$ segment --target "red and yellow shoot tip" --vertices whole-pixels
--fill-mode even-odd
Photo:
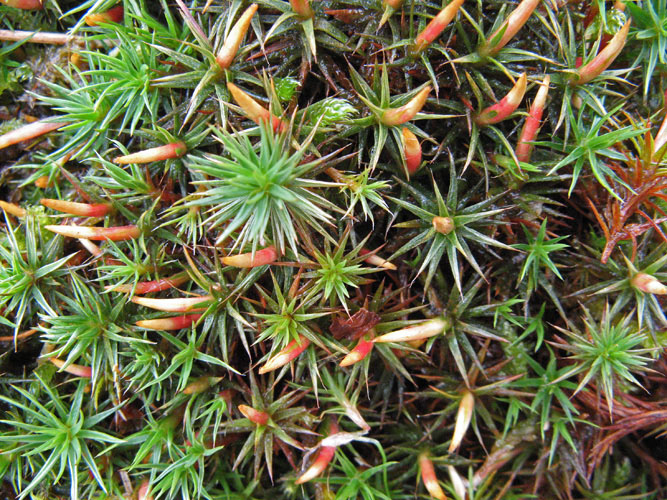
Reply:
[[[419,54],[433,42],[443,31],[455,17],[464,1],[465,0],[453,0],[450,4],[439,12],[427,25],[424,29],[416,38],[411,50],[415,54]]]
[[[243,268],[251,268],[270,264],[274,262],[278,259],[278,253],[274,246],[270,246],[252,253],[252,252],[236,255],[224,257],[221,259],[223,264],[229,266]]]
[[[397,330],[380,336],[373,339],[373,343],[400,342],[407,342],[425,339],[441,334],[448,326],[448,322],[442,319],[436,318],[417,325]]]
[[[550,77],[548,74],[542,82],[533,103],[530,108],[528,115],[521,131],[515,152],[517,159],[521,162],[529,162],[532,154],[532,151],[534,147],[532,143],[536,138],[540,128],[542,116],[548,94],[550,81]]]
[[[206,309],[203,307],[196,307],[200,305],[213,300],[212,296],[208,295],[204,296],[185,298],[160,298],[132,297],[131,301],[139,305],[153,309],[166,312],[178,312],[201,311]]]
[[[94,204],[74,202],[53,199],[41,198],[40,203],[46,207],[64,213],[77,216],[86,217],[103,217],[111,211],[112,207],[111,205],[106,203]]]
[[[0,136],[0,149],[2,149],[21,142],[34,139],[50,132],[58,129],[68,124],[67,122],[53,122],[42,120],[25,125],[4,134]]]
[[[288,345],[267,361],[259,370],[259,374],[262,374],[270,372],[280,368],[297,358],[310,344],[310,340],[303,336],[299,336],[299,339],[291,341]]]
[[[434,466],[427,452],[422,452],[419,456],[418,461],[423,483],[430,495],[438,500],[448,500],[444,492],[440,486],[435,471]]]
[[[123,5],[117,5],[104,12],[100,13],[95,13],[85,16],[84,20],[87,25],[92,27],[97,26],[103,23],[122,23],[124,16],[124,9]]]
[[[102,241],[106,240],[115,241],[123,241],[137,238],[141,235],[141,231],[137,226],[133,225],[110,227],[97,227],[70,225],[47,225],[43,227],[48,230],[67,237],[80,238],[96,241]]]
[[[494,33],[488,37],[487,41],[479,48],[478,53],[483,57],[493,57],[510,41],[527,21],[541,0],[523,0]]]
[[[180,273],[169,278],[165,278],[143,282],[139,282],[134,285],[128,284],[109,285],[105,286],[105,290],[109,290],[122,293],[132,293],[140,295],[148,293],[161,291],[177,287],[189,280],[189,277],[184,273]]]
[[[403,154],[405,161],[408,174],[411,175],[417,172],[421,165],[422,157],[422,151],[420,142],[413,132],[404,127],[402,130]]]
[[[575,86],[587,83],[599,75],[608,68],[624,48],[627,36],[630,28],[631,21],[629,18],[622,28],[618,31],[607,45],[596,55],[594,59],[584,66],[579,68],[576,75],[570,81],[570,85]]]
[[[415,118],[415,117],[421,110],[425,104],[432,87],[428,85],[416,94],[409,102],[402,106],[385,110],[380,117],[380,121],[383,125],[390,126],[396,126],[401,125]]]
[[[247,32],[253,17],[258,8],[258,4],[251,4],[244,12],[232,28],[226,38],[222,47],[216,56],[216,61],[222,70],[229,68],[233,61]]]
[[[524,72],[515,83],[512,89],[497,103],[484,109],[478,114],[474,118],[475,123],[480,126],[485,126],[498,123],[506,119],[517,109],[523,98],[526,90],[527,82],[527,74]]]
[[[127,165],[128,164],[142,164],[170,159],[174,159],[182,157],[187,151],[187,145],[180,141],[171,143],[153,148],[114,158],[113,162],[117,164]]]
[[[667,287],[654,277],[648,274],[639,272],[631,280],[631,285],[635,288],[643,292],[658,295],[667,295]]]
[[[269,422],[270,418],[269,414],[263,411],[257,410],[247,405],[242,404],[238,406],[239,411],[249,420],[255,424],[259,426],[265,425]]]
[[[254,100],[251,96],[232,83],[226,84],[233,98],[249,119],[259,125],[264,122],[270,122],[274,131],[282,131],[285,129],[285,125],[280,118],[276,117],[268,110]]]
[[[136,326],[149,330],[161,330],[165,331],[178,330],[185,328],[188,328],[197,322],[202,315],[200,314],[193,314],[189,315],[185,315],[168,318],[161,318],[136,321]]]

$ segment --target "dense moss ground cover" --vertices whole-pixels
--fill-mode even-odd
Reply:
[[[666,346],[667,242],[666,1],[478,1],[260,0],[255,4],[239,1],[0,0],[0,204],[3,210],[0,255],[0,467],[4,498],[415,499],[664,498],[667,474]]]

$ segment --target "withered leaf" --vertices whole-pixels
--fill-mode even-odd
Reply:
[[[334,317],[330,326],[330,331],[334,337],[338,340],[345,338],[352,340],[356,339],[360,337],[376,325],[381,321],[381,317],[375,313],[362,308],[357,313],[346,319],[339,317]]]

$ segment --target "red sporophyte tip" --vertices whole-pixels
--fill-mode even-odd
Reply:
[[[242,404],[238,406],[239,411],[249,420],[257,425],[265,425],[269,422],[270,418],[269,414],[263,411],[257,410],[247,405]]]
[[[366,358],[373,348],[373,344],[372,340],[368,340],[361,338],[357,344],[343,359],[338,366],[346,367],[359,362]]]
[[[224,257],[222,258],[222,262],[224,265],[243,268],[251,268],[270,264],[276,261],[278,257],[278,253],[274,246],[270,246],[254,252],[254,255],[250,252],[242,254]]]
[[[483,57],[491,57],[497,54],[516,34],[527,21],[541,0],[523,0],[494,33],[488,37],[487,41],[479,48],[478,53]]]
[[[157,280],[143,282],[139,282],[134,285],[129,284],[109,285],[105,286],[105,290],[110,290],[122,293],[133,293],[139,295],[154,292],[161,291],[176,287],[184,283],[190,279],[186,273],[180,273],[174,276]]]
[[[63,369],[63,365],[64,367],[66,362],[57,358],[49,358],[49,362],[50,361],[57,367],[70,374],[84,378],[92,378],[92,368],[75,364],[70,364]]]
[[[438,481],[433,464],[429,456],[428,452],[422,452],[419,456],[418,460],[421,473],[422,480],[427,490],[431,496],[439,500],[448,500]]]
[[[417,36],[411,49],[413,53],[417,54],[421,52],[434,41],[454,18],[458,12],[461,5],[463,4],[464,0],[453,0],[450,4],[439,12],[428,24],[421,33]]]
[[[162,318],[143,320],[138,321],[135,323],[138,327],[150,330],[162,330],[167,331],[174,330],[178,330],[189,327],[198,321],[202,314],[193,314],[189,315],[186,315],[168,318]]]
[[[196,307],[199,305],[213,300],[212,296],[208,295],[206,296],[184,298],[167,298],[163,299],[157,298],[138,297],[136,296],[131,298],[131,301],[139,305],[153,309],[168,312],[177,312],[200,311],[205,310],[205,307]]]
[[[401,107],[388,109],[383,112],[380,118],[380,122],[387,126],[396,126],[401,125],[415,118],[416,114],[420,112],[424,105],[431,90],[431,86],[428,85],[420,91],[407,103]]]
[[[527,77],[525,71],[515,83],[512,89],[497,103],[484,109],[478,114],[474,118],[475,123],[480,126],[484,126],[498,123],[509,117],[518,107],[522,100],[526,90],[527,82]]]
[[[164,160],[180,158],[187,152],[187,145],[180,141],[161,146],[114,158],[113,162],[117,164],[141,164]]]
[[[299,336],[299,339],[291,341],[288,345],[267,361],[259,370],[259,374],[263,374],[280,368],[298,357],[310,344],[310,340],[303,336]]]
[[[548,94],[550,79],[548,74],[542,82],[533,103],[530,108],[528,116],[521,131],[515,152],[518,160],[521,162],[529,162],[534,147],[532,143],[536,139],[540,126],[543,112]]]
[[[111,211],[112,207],[111,205],[106,203],[94,204],[72,202],[54,199],[43,198],[39,202],[44,206],[54,210],[72,215],[86,217],[103,217]]]
[[[418,138],[406,127],[402,128],[403,148],[403,152],[408,173],[413,175],[419,169],[422,159],[422,150]]]
[[[25,125],[4,134],[0,136],[0,149],[28,140],[34,139],[52,131],[56,130],[68,124],[67,122],[53,122],[42,120]]]
[[[238,51],[244,37],[250,25],[252,19],[258,8],[258,4],[252,4],[246,9],[238,20],[234,25],[227,36],[222,47],[216,56],[216,61],[220,68],[224,70],[230,66]]]
[[[95,227],[71,225],[47,225],[43,227],[48,230],[67,237],[80,238],[98,241],[108,240],[113,241],[123,241],[138,238],[141,234],[140,229],[134,225],[111,227]]]
[[[628,19],[622,28],[618,31],[607,45],[595,56],[593,60],[578,69],[577,73],[570,81],[570,85],[574,86],[587,83],[599,75],[611,65],[611,64],[620,53],[625,45],[626,40],[630,27],[631,19]]]
[[[124,7],[121,5],[117,5],[104,12],[100,13],[96,13],[87,15],[84,19],[86,24],[91,27],[100,25],[102,23],[122,23],[124,16]]]
[[[270,121],[274,131],[284,131],[285,125],[280,118],[273,115],[270,111],[259,104],[249,95],[231,82],[228,82],[227,86],[235,101],[248,117],[250,119],[257,124],[264,122]]]

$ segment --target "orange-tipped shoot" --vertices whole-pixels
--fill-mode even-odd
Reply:
[[[578,69],[577,74],[570,81],[570,85],[575,86],[587,83],[599,75],[608,68],[620,53],[625,45],[626,40],[630,27],[631,21],[629,18],[622,28],[618,31],[607,45],[589,63]]]
[[[257,410],[247,405],[242,404],[238,406],[239,411],[249,420],[257,425],[265,425],[269,422],[270,418],[269,414],[263,411]]]
[[[417,325],[401,329],[382,335],[372,340],[376,343],[397,342],[407,342],[429,338],[440,334],[449,326],[448,322],[442,319],[436,318]]]
[[[420,91],[406,104],[398,108],[393,108],[385,110],[380,117],[380,122],[387,126],[396,126],[401,125],[415,118],[415,117],[421,110],[426,102],[432,86],[428,85]]]
[[[0,208],[9,214],[18,217],[23,217],[26,215],[27,211],[23,208],[18,205],[0,200]]]
[[[208,389],[222,380],[222,377],[202,376],[189,383],[183,390],[183,394],[189,395],[202,393]]]
[[[94,26],[98,26],[103,23],[122,23],[124,16],[124,7],[121,5],[117,5],[104,12],[100,13],[96,13],[85,16],[84,20],[87,25],[92,27]]]
[[[362,248],[359,253],[361,255],[366,255],[364,262],[368,263],[377,267],[383,268],[389,270],[396,270],[398,267],[389,261],[366,249]]]
[[[415,174],[421,165],[422,157],[422,150],[418,138],[406,127],[402,128],[403,150],[403,154],[406,164],[407,170],[410,175]]]
[[[168,312],[177,312],[200,311],[206,310],[198,305],[214,300],[212,296],[208,295],[209,296],[204,296],[185,298],[171,298],[167,299],[140,297],[132,297],[131,301],[139,305],[153,309]]]
[[[317,456],[311,466],[296,480],[295,484],[302,484],[315,478],[322,474],[335,455],[336,447],[328,446],[322,446],[319,451]]]
[[[39,202],[44,206],[54,210],[72,215],[86,217],[103,217],[111,211],[112,207],[110,204],[105,203],[95,204],[82,203],[43,198]]]
[[[48,358],[52,363],[61,370],[71,374],[77,376],[84,378],[92,378],[92,368],[90,367],[74,364],[70,364],[64,368],[66,362],[57,358]]]
[[[246,9],[230,31],[222,47],[216,56],[216,61],[222,70],[229,68],[235,57],[251,23],[253,17],[258,8],[258,4],[252,4]]]
[[[310,344],[310,340],[305,337],[300,336],[298,340],[293,340],[284,348],[266,362],[259,370],[259,374],[263,374],[280,368],[297,358]]]
[[[4,134],[0,136],[0,149],[28,140],[34,139],[52,131],[56,130],[68,124],[65,122],[58,122],[38,121],[23,126]]]
[[[662,149],[667,143],[667,91],[665,91],[664,97],[664,101],[665,105],[663,110],[666,114],[660,127],[655,137],[654,144],[654,154]]]
[[[138,321],[135,323],[138,327],[150,330],[165,330],[163,331],[179,330],[184,328],[188,328],[199,320],[202,315],[200,314],[191,314],[189,315],[185,315],[168,318],[162,318],[143,320]]]
[[[663,295],[667,294],[667,287],[654,277],[645,273],[637,273],[631,280],[632,286],[641,291],[647,293],[659,295]]]
[[[422,452],[419,456],[418,461],[422,480],[427,490],[431,496],[439,500],[448,500],[444,492],[440,486],[434,468],[433,463],[429,457],[428,452]]]
[[[510,41],[527,21],[541,0],[523,0],[494,33],[490,35],[484,45],[478,49],[478,53],[483,57],[493,57]]]
[[[43,8],[43,0],[0,0],[0,4],[24,10],[37,10]]]
[[[427,25],[422,32],[418,34],[411,49],[414,54],[418,54],[431,44],[442,32],[454,18],[458,12],[461,5],[463,4],[464,0],[453,0],[450,4],[439,12]]]
[[[290,0],[290,4],[294,12],[303,20],[310,19],[314,17],[314,12],[310,4],[309,0]]]
[[[235,101],[243,111],[249,119],[258,124],[269,121],[272,125],[274,131],[283,131],[285,126],[281,119],[275,116],[267,109],[258,103],[248,94],[232,83],[230,81],[227,86]]]
[[[146,479],[143,482],[137,490],[136,495],[137,500],[153,500],[154,498],[151,493],[150,486],[150,480]]]
[[[526,90],[527,82],[527,77],[525,71],[515,83],[513,87],[506,96],[502,98],[499,102],[486,108],[476,115],[474,119],[475,123],[480,126],[485,126],[498,123],[506,119],[517,109],[523,98]]]
[[[455,451],[459,446],[470,424],[474,408],[475,401],[473,393],[466,389],[459,404],[455,425],[454,433],[448,450],[450,454]]]
[[[278,257],[278,251],[272,246],[270,246],[252,253],[252,252],[236,255],[221,258],[224,265],[243,268],[251,268],[270,264],[276,261]]]
[[[132,293],[141,295],[142,294],[161,291],[176,287],[188,281],[189,277],[184,273],[180,273],[169,278],[165,278],[157,280],[143,282],[139,282],[134,285],[129,284],[109,285],[105,286],[105,290],[109,290],[122,293]]]
[[[362,338],[357,344],[343,359],[338,366],[346,367],[359,362],[366,358],[371,351],[374,345],[371,340],[366,340]]]
[[[141,235],[141,231],[138,227],[134,225],[110,227],[95,227],[71,225],[47,225],[43,227],[48,230],[67,237],[78,238],[82,238],[97,241],[102,241],[106,240],[115,241],[123,241],[137,238]]]
[[[179,141],[161,146],[114,158],[113,162],[117,164],[141,164],[170,159],[174,159],[182,157],[187,151],[187,147],[185,143]]]
[[[534,100],[520,134],[515,153],[517,158],[521,162],[529,162],[533,148],[532,142],[536,139],[540,126],[543,112],[548,94],[550,79],[548,74],[542,82]]]

